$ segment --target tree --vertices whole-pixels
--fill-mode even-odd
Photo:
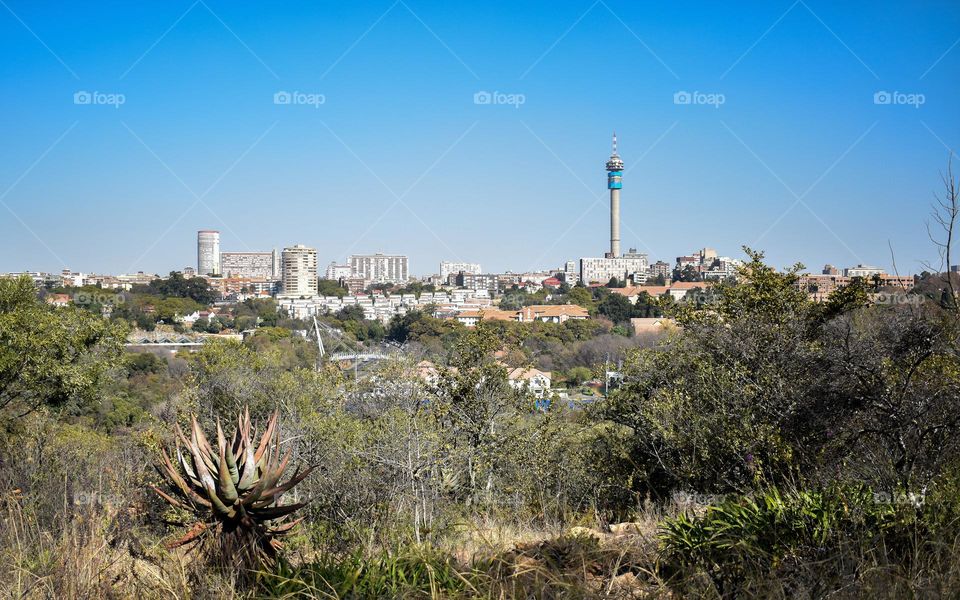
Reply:
[[[320,279],[318,282],[318,293],[322,296],[335,296],[342,299],[348,292],[348,290],[340,285],[337,281],[326,279]]]
[[[610,288],[621,288],[626,287],[625,280],[621,281],[621,280],[614,276],[608,282],[605,287]]]
[[[435,389],[438,400],[438,417],[456,441],[452,447],[458,451],[461,465],[467,476],[467,500],[471,503],[490,500],[496,483],[498,457],[502,455],[510,439],[511,426],[516,420],[522,397],[508,385],[506,369],[494,359],[493,354],[502,344],[492,326],[482,322],[462,337],[453,354],[450,367],[442,369]]]
[[[591,310],[595,307],[592,295],[587,287],[577,286],[570,290],[566,297],[567,300],[572,303],[587,309]]]
[[[591,379],[593,375],[590,369],[582,366],[578,366],[569,370],[568,377],[569,382],[574,385],[579,385]]]
[[[336,318],[342,321],[363,321],[365,318],[365,314],[363,308],[358,305],[352,305],[345,307],[336,313]]]
[[[691,265],[687,264],[682,270],[678,267],[674,269],[672,277],[673,281],[690,282],[700,282],[703,280],[700,272]]]
[[[642,291],[638,296],[633,308],[632,316],[640,318],[646,318],[659,317],[663,316],[663,311],[658,301],[652,297],[649,293]]]
[[[630,302],[624,295],[617,293],[612,293],[602,300],[598,307],[598,313],[608,318],[615,323],[620,323],[628,321],[633,314],[633,307]]]
[[[205,279],[201,277],[186,278],[179,272],[171,272],[167,279],[155,279],[145,286],[134,286],[134,293],[143,293],[154,294],[164,298],[174,297],[179,298],[188,298],[204,306],[209,306],[218,299],[219,294],[211,288]]]
[[[958,303],[958,291],[954,275],[951,271],[953,264],[953,246],[955,231],[960,215],[960,198],[958,198],[958,184],[952,173],[952,152],[946,173],[942,175],[944,194],[936,196],[936,202],[933,208],[932,217],[937,226],[941,231],[942,238],[934,235],[928,222],[927,228],[929,237],[937,248],[942,260],[941,271],[945,282],[946,300],[945,305],[960,315],[960,303]],[[932,271],[937,269],[930,267]]]
[[[106,320],[85,310],[71,306],[59,308],[50,307],[38,299],[32,280],[26,276],[15,279],[0,279],[0,418],[5,420],[22,416],[44,406],[64,410],[81,407],[94,399],[102,376],[111,368],[120,365],[126,329],[124,322]]]

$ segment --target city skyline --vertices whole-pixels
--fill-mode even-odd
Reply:
[[[640,8],[602,3],[465,8],[453,15],[431,2],[370,3],[352,10],[293,3],[268,14],[216,2],[147,7],[45,7],[10,1],[0,13],[0,50],[5,54],[4,145],[0,152],[0,271],[169,272],[194,263],[196,231],[217,228],[224,251],[266,250],[300,244],[316,248],[321,266],[366,251],[409,255],[412,274],[429,274],[443,260],[481,263],[489,273],[554,268],[582,256],[600,256],[609,243],[603,161],[609,154],[610,131],[616,130],[624,162],[620,244],[668,261],[705,244],[737,258],[741,244],[761,249],[779,267],[802,261],[812,273],[824,265],[876,264],[891,272],[889,240],[900,272],[918,272],[938,258],[923,226],[948,156],[960,139],[960,117],[951,109],[958,94],[957,12],[946,2],[906,8],[890,2],[857,7],[798,1],[758,5],[753,12],[733,14],[708,3]]]

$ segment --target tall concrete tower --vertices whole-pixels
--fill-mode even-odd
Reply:
[[[617,153],[617,138],[614,131],[612,142],[612,153],[606,164],[606,169],[608,173],[608,187],[610,194],[610,257],[615,258],[620,256],[620,191],[622,187],[622,180],[623,162]]]
[[[198,275],[203,276],[214,274],[218,275],[221,274],[220,241],[220,236],[218,231],[212,230],[200,230],[198,233],[197,243],[198,257]]]

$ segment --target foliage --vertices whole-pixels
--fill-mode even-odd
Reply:
[[[18,279],[0,279],[0,419],[6,427],[9,421],[44,406],[71,412],[94,401],[100,381],[105,373],[119,363],[126,330],[119,324],[110,322],[83,309],[71,306],[59,308],[50,307],[38,299],[32,281],[25,276]]]
[[[326,279],[320,279],[318,282],[318,293],[322,296],[335,296],[341,298],[348,294],[348,290],[340,285],[337,281]]]
[[[242,569],[253,568],[273,563],[282,544],[279,538],[290,533],[300,520],[288,520],[291,515],[307,504],[303,502],[281,505],[280,498],[312,472],[312,467],[294,473],[285,483],[281,483],[291,455],[290,449],[281,459],[280,436],[277,425],[278,413],[274,413],[255,448],[249,412],[245,410],[239,417],[233,438],[228,442],[218,422],[216,447],[211,446],[196,420],[192,418],[190,439],[186,438],[177,425],[176,467],[164,449],[162,465],[158,469],[168,480],[173,496],[154,486],[154,491],[174,507],[190,512],[197,520],[188,533],[170,544],[172,548],[186,546],[192,549],[214,537],[216,559],[226,566]],[[181,451],[181,443],[188,452],[189,460]]]
[[[200,277],[184,278],[181,272],[171,272],[167,279],[155,279],[145,286],[134,286],[133,293],[145,293],[158,296],[162,298],[188,298],[201,305],[206,306],[217,300],[218,294],[212,289],[204,278]]]
[[[682,592],[698,574],[706,574],[723,597],[736,597],[762,591],[755,587],[769,577],[797,590],[832,589],[854,575],[856,560],[844,563],[845,557],[864,557],[881,553],[883,558],[894,557],[900,562],[909,561],[914,550],[911,531],[922,531],[932,539],[935,534],[926,528],[922,511],[916,511],[913,505],[882,501],[883,497],[863,488],[840,489],[836,487],[821,491],[797,491],[782,493],[774,488],[753,496],[731,497],[709,506],[698,517],[685,513],[662,521],[659,535],[661,546],[659,571]],[[819,565],[814,573],[807,569],[810,564]]]

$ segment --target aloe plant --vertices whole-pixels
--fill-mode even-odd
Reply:
[[[314,467],[298,470],[284,483],[280,483],[289,463],[290,449],[281,457],[277,411],[270,418],[257,445],[253,444],[249,411],[246,407],[238,417],[236,431],[228,444],[218,420],[216,445],[212,446],[192,415],[189,439],[176,425],[176,464],[164,449],[158,470],[172,484],[168,493],[155,486],[154,491],[170,504],[193,513],[198,520],[182,537],[169,543],[170,548],[187,547],[188,551],[211,540],[226,562],[251,568],[273,563],[282,544],[280,538],[290,533],[302,519],[291,520],[292,514],[307,504],[303,502],[281,505],[280,498],[309,475]]]

